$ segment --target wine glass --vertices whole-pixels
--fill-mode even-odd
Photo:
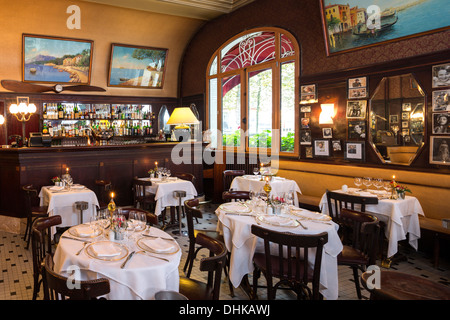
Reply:
[[[253,169],[253,173],[255,176],[259,174],[260,172],[259,173],[259,168],[258,167],[254,167]]]
[[[373,180],[373,184],[377,189],[378,190],[382,187],[383,183],[383,180],[379,178],[377,178]]]
[[[359,189],[362,184],[362,178],[358,177],[355,177],[354,179],[354,183]]]
[[[384,180],[383,183],[383,187],[386,192],[389,192],[391,188],[391,184],[389,180]]]
[[[363,183],[366,187],[366,191],[372,183],[372,178],[368,177],[364,177],[363,182]]]
[[[284,194],[285,201],[286,199],[286,203],[288,206],[292,206],[294,203],[294,191],[292,190],[289,191]]]
[[[167,169],[166,172],[166,176],[169,177],[171,176],[171,171]]]
[[[141,212],[140,212],[137,214],[138,218],[138,226],[139,226],[138,230],[144,231],[146,226],[147,221],[147,217],[145,213]]]

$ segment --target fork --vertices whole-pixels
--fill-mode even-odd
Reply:
[[[307,230],[308,228],[301,223],[299,219],[296,220],[303,229]]]
[[[136,252],[137,254],[141,254],[151,257],[166,261],[167,262],[169,262],[169,260],[164,258],[152,255],[147,253],[147,252],[143,250],[141,251]]]
[[[87,244],[87,242],[85,242],[84,241],[83,246],[76,254],[78,257],[79,253],[80,255],[81,253]]]

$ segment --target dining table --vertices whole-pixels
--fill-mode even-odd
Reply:
[[[274,196],[282,198],[285,193],[289,192],[294,191],[294,205],[298,207],[298,197],[297,193],[301,194],[301,191],[296,181],[282,177],[277,176],[273,176],[270,182],[271,190],[270,194]],[[261,179],[261,175],[244,175],[242,176],[238,176],[233,179],[230,185],[230,189],[240,191],[245,191],[264,192],[263,188],[266,182],[264,179]]]
[[[155,199],[156,203],[155,208],[155,214],[159,216],[166,207],[177,206],[179,205],[179,199],[174,196],[174,191],[178,190],[186,192],[186,196],[181,198],[181,205],[184,206],[184,201],[186,200],[195,198],[197,195],[197,191],[195,187],[191,181],[186,180],[175,177],[155,178],[146,177],[144,178],[139,178],[139,179],[152,182],[151,186],[146,187],[146,191],[155,194]]]
[[[393,257],[398,251],[398,242],[404,240],[408,237],[409,244],[416,250],[418,249],[418,241],[420,238],[420,232],[419,215],[425,216],[419,201],[416,197],[407,195],[404,199],[390,199],[391,192],[380,190],[365,190],[354,188],[346,188],[332,191],[339,192],[357,196],[374,197],[378,197],[378,204],[366,205],[366,211],[375,216],[386,225],[385,231],[385,236],[388,240],[387,258]],[[321,213],[329,215],[327,197],[325,193],[322,197],[320,203]],[[358,210],[359,206],[355,205],[355,210]]]
[[[48,206],[48,216],[56,215],[60,215],[62,222],[58,227],[70,227],[79,224],[81,221],[81,212],[76,207],[76,202],[81,201],[87,202],[88,208],[83,211],[83,221],[90,221],[91,217],[95,215],[99,203],[96,194],[90,189],[82,185],[74,184],[70,188],[61,186],[43,186],[40,191],[39,196],[41,206]],[[51,233],[53,236],[56,232],[56,227],[51,227]]]
[[[337,233],[339,226],[326,216],[293,206],[286,206],[280,215],[266,214],[265,209],[265,203],[256,198],[245,202],[230,202],[221,204],[215,212],[218,218],[217,229],[223,235],[225,244],[230,254],[229,279],[234,287],[238,287],[254,269],[253,256],[255,252],[264,252],[264,241],[251,233],[251,226],[257,224],[266,228],[282,232],[307,235],[319,234],[326,231],[328,235],[328,241],[324,246],[320,275],[320,286],[319,291],[326,300],[337,300],[339,290],[337,257],[344,247]],[[315,249],[311,248],[309,254],[309,262],[313,267],[314,263]]]
[[[104,296],[107,300],[153,300],[157,292],[166,290],[173,291],[179,291],[179,266],[182,253],[178,243],[169,234],[158,228],[147,226],[141,230],[125,232],[124,240],[115,240],[111,237],[109,228],[95,222],[91,222],[78,225],[69,229],[62,235],[54,255],[54,271],[73,280],[92,280],[102,278],[108,279],[110,283],[110,293]]]

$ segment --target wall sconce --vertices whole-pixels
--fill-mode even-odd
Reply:
[[[0,115],[0,125],[2,125],[5,121],[5,119],[3,115]]]
[[[321,108],[322,110],[319,119],[319,124],[333,124],[333,118],[335,114],[334,111],[334,104],[321,104]]]
[[[17,119],[18,121],[22,122],[22,136],[24,143],[25,141],[26,136],[25,129],[25,122],[29,121],[31,117],[32,114],[36,112],[37,108],[34,104],[29,104],[22,102],[19,105],[15,104],[10,105],[9,109],[10,113],[14,115]]]

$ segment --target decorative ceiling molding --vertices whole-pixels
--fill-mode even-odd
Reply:
[[[97,3],[119,7],[152,12],[199,19],[204,20],[210,20],[222,15],[233,11],[256,0],[82,0],[84,1]]]

